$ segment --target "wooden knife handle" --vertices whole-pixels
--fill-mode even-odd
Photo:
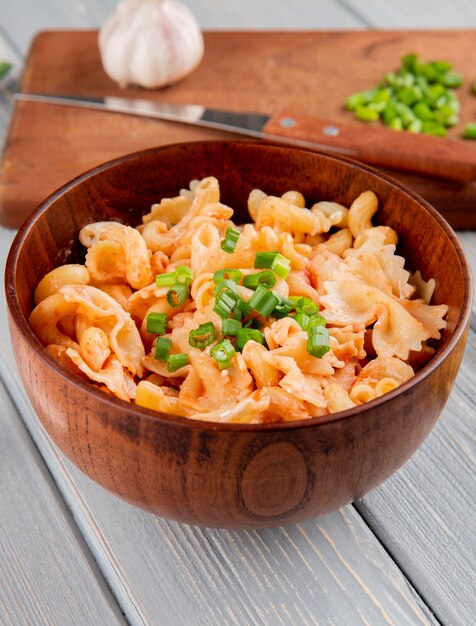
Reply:
[[[405,132],[399,132],[377,124],[332,122],[319,119],[311,115],[288,108],[280,111],[273,115],[263,129],[264,133],[277,137],[318,144],[320,148],[336,149],[346,155],[373,165],[410,172],[422,175],[464,182],[476,181],[476,142]]]

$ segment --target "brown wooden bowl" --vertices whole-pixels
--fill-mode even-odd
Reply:
[[[45,428],[64,453],[93,480],[130,502],[165,517],[194,524],[234,528],[268,527],[293,522],[329,512],[362,496],[396,471],[424,441],[446,403],[462,358],[470,315],[471,283],[469,266],[458,240],[445,221],[426,202],[400,184],[364,165],[316,152],[270,144],[229,141],[172,145],[133,154],[100,166],[67,184],[44,202],[20,229],[10,252],[5,273],[11,337],[18,368],[29,397]],[[218,177],[224,202],[240,209],[236,219],[246,221],[246,197],[255,186],[275,195],[297,188],[312,202],[325,198],[349,205],[358,194],[372,188],[381,202],[378,221],[393,227],[400,235],[400,250],[412,270],[419,268],[425,278],[433,277],[438,281],[433,303],[449,304],[448,321],[437,355],[414,378],[387,395],[351,410],[305,421],[252,425],[197,422],[136,407],[109,396],[70,373],[48,355],[28,326],[34,288],[45,273],[64,262],[81,262],[85,255],[78,242],[78,231],[85,223],[118,218],[135,226],[154,201],[175,194],[192,179],[212,175]]]

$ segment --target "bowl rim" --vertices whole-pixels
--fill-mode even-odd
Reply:
[[[452,228],[437,210],[415,192],[385,173],[349,157],[273,141],[232,139],[228,140],[204,140],[189,142],[178,142],[150,148],[126,154],[89,169],[66,183],[53,192],[38,206],[23,223],[14,239],[7,257],[5,273],[5,288],[7,304],[12,321],[25,340],[35,351],[44,364],[54,370],[66,384],[71,384],[78,389],[92,395],[115,410],[118,417],[127,410],[129,417],[137,417],[163,424],[203,431],[249,432],[253,433],[317,427],[364,415],[367,409],[382,407],[399,395],[403,395],[430,375],[446,359],[456,346],[467,328],[472,310],[473,290],[471,268],[463,248]],[[14,285],[14,277],[20,251],[23,243],[28,237],[38,218],[65,192],[91,177],[111,168],[139,158],[177,148],[217,145],[255,145],[315,154],[334,161],[347,163],[356,169],[373,175],[412,198],[437,221],[455,249],[462,267],[465,290],[461,314],[448,344],[430,361],[410,379],[395,389],[369,402],[346,410],[308,419],[285,422],[255,423],[232,423],[198,420],[152,410],[129,403],[104,393],[88,381],[84,381],[59,363],[48,353],[31,329],[21,310]]]

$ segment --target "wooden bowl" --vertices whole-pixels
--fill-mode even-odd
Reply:
[[[331,511],[365,495],[394,472],[409,458],[428,434],[445,405],[462,359],[470,313],[471,285],[469,265],[455,235],[440,215],[418,196],[386,176],[356,162],[306,150],[255,142],[234,141],[179,144],[132,154],[93,169],[60,189],[44,202],[21,228],[12,246],[6,267],[6,287],[11,337],[18,368],[29,397],[46,430],[66,455],[93,480],[126,500],[162,516],[193,524],[234,528],[267,527],[295,522]],[[425,278],[434,277],[438,284],[433,302],[449,304],[448,321],[437,355],[416,376],[393,392],[362,406],[322,418],[279,424],[240,425],[197,422],[136,407],[109,396],[71,374],[48,355],[28,326],[34,288],[45,273],[64,262],[81,262],[85,257],[77,238],[79,229],[89,222],[118,218],[135,226],[154,201],[175,194],[192,179],[211,175],[218,177],[224,202],[239,209],[238,220],[248,221],[245,209],[248,192],[257,187],[277,196],[290,189],[299,189],[310,202],[328,198],[348,206],[359,193],[371,188],[380,199],[379,222],[392,226],[400,235],[400,250],[412,270],[419,268]]]

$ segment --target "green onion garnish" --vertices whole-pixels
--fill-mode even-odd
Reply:
[[[262,328],[262,324],[260,322],[257,318],[250,318],[243,326],[243,328],[247,328],[256,329],[260,330]]]
[[[271,270],[275,272],[279,276],[284,279],[286,279],[290,271],[290,260],[278,253],[275,258],[271,266]]]
[[[0,79],[4,77],[7,73],[11,67],[11,63],[6,61],[2,61],[1,63],[0,61]]]
[[[180,353],[178,354],[172,354],[167,357],[167,370],[171,372],[175,372],[176,370],[180,369],[188,364],[189,360],[187,354]]]
[[[319,326],[325,327],[327,322],[326,321],[324,317],[315,314],[310,317],[308,327],[310,329],[312,329],[316,327],[321,327]]]
[[[220,295],[216,301],[213,311],[218,314],[221,318],[225,319],[229,317],[230,313],[234,310],[239,298],[240,297],[229,289],[225,289]]]
[[[172,342],[171,339],[164,337],[159,337],[157,340],[155,352],[155,359],[160,360],[166,360],[170,350]]]
[[[156,276],[156,286],[158,287],[169,286],[173,286],[177,281],[177,277],[176,272],[171,272],[173,273],[166,273],[159,275]]]
[[[465,128],[463,136],[466,139],[476,139],[476,123],[468,123]]]
[[[240,321],[247,317],[251,313],[251,308],[249,304],[245,301],[240,298],[237,299],[236,305],[232,313],[232,318],[235,320]]]
[[[155,312],[148,314],[146,321],[146,328],[147,332],[160,335],[165,333],[167,327],[168,321],[168,315],[163,313],[158,313]]]
[[[270,270],[266,270],[261,272],[245,276],[243,283],[244,286],[251,289],[256,289],[258,285],[262,285],[268,288],[273,287],[276,283],[276,279],[274,273]]]
[[[235,349],[231,343],[229,339],[225,339],[219,343],[212,348],[210,352],[211,356],[218,362],[220,369],[224,369],[231,366],[233,357],[236,353]]]
[[[203,349],[209,345],[214,341],[215,337],[215,330],[214,326],[212,322],[209,322],[202,324],[196,329],[190,331],[189,336],[189,344],[193,347]]]
[[[318,312],[319,308],[310,298],[306,297],[301,297],[296,303],[295,307],[297,312],[303,313],[309,316],[313,315]]]
[[[277,251],[275,252],[257,252],[254,263],[254,268],[263,268],[270,269],[280,276],[282,278],[287,278],[290,270],[290,260],[283,256]]]
[[[240,235],[240,231],[238,229],[230,227],[226,231],[224,240],[222,240],[221,245],[222,250],[229,254],[233,253],[235,249]]]
[[[231,268],[226,268],[226,269],[215,271],[213,278],[214,282],[217,284],[224,280],[230,280],[236,283],[240,282],[243,273],[239,270]]]
[[[242,351],[243,347],[248,341],[252,340],[264,345],[265,341],[263,333],[256,329],[250,328],[244,328],[239,330],[236,336],[236,350]]]
[[[309,323],[310,319],[310,316],[302,312],[297,312],[294,319],[300,325],[303,330],[307,330],[308,328]]]
[[[167,300],[170,306],[176,308],[184,304],[188,298],[190,294],[189,287],[184,284],[176,283],[167,293]]]
[[[222,325],[222,331],[223,335],[236,336],[237,332],[243,327],[240,321],[233,319],[224,319]]]
[[[176,282],[189,286],[192,280],[193,280],[193,276],[191,268],[187,266],[178,266],[176,269]]]
[[[280,252],[276,251],[271,252],[257,252],[254,263],[254,268],[263,268],[270,269],[275,258],[279,253]]]
[[[328,329],[323,326],[317,326],[312,328],[308,327],[308,331],[307,352],[312,355],[318,358],[322,358],[330,349],[330,338]]]
[[[279,298],[260,284],[249,301],[251,308],[266,318],[269,317],[279,302]]]
[[[285,317],[294,309],[294,304],[292,300],[281,296],[279,301],[274,310],[272,311],[271,316],[277,318],[275,319],[280,319]]]
[[[214,295],[217,300],[223,292],[230,291],[238,295],[238,291],[236,283],[234,281],[225,279],[218,283],[214,289]]]

